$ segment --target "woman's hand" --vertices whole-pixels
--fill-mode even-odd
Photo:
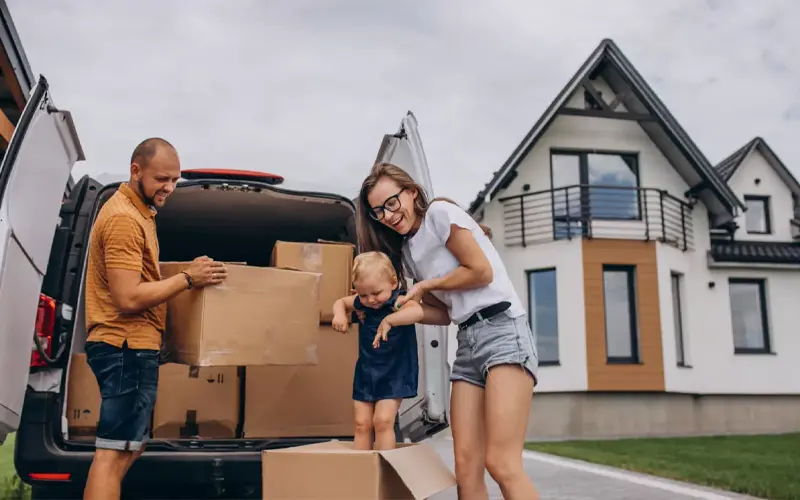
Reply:
[[[349,325],[346,315],[338,315],[333,318],[332,322],[332,326],[335,331],[342,333],[347,333]]]
[[[423,297],[427,291],[427,281],[422,281],[417,283],[416,283],[410,288],[406,294],[398,297],[395,303],[397,308],[403,307],[402,305],[411,300],[421,303]]]

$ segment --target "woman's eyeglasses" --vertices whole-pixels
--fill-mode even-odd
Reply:
[[[386,199],[382,206],[378,207],[371,207],[370,216],[377,221],[381,221],[385,216],[385,211],[395,212],[401,208],[401,203],[399,199],[400,194],[406,189],[404,188],[399,191],[399,192],[392,196]]]

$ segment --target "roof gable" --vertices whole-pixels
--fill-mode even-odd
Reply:
[[[614,101],[623,104],[628,111],[626,119],[635,119],[645,132],[675,168],[691,189],[686,193],[699,197],[714,216],[714,226],[734,219],[738,208],[745,208],[735,195],[637,71],[612,40],[605,38],[561,91],[502,166],[478,194],[468,209],[473,213],[492,198],[512,180],[518,166],[559,114],[575,114],[586,111],[564,107],[571,96],[593,76],[601,76],[617,96]],[[609,110],[598,110],[593,116],[608,117],[620,114]],[[588,86],[587,93],[593,94]]]
[[[763,138],[756,137],[717,164],[714,168],[725,181],[729,181],[745,160],[753,151],[758,151],[772,168],[788,188],[796,197],[800,198],[800,183],[789,170]]]

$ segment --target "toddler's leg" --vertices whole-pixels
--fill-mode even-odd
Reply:
[[[373,424],[375,431],[375,445],[376,449],[383,450],[395,448],[396,438],[394,430],[394,426],[397,413],[401,403],[401,399],[379,400],[375,405],[375,409],[373,419]]]
[[[375,404],[371,403],[359,401],[354,401],[355,428],[354,441],[354,449],[361,450],[372,450],[372,424]]]

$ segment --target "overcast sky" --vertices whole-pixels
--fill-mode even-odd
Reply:
[[[276,172],[291,180],[353,196],[375,156],[383,133],[395,132],[406,109],[416,113],[437,192],[467,204],[497,169],[579,66],[604,37],[613,38],[712,162],[716,162],[756,135],[764,136],[793,172],[800,175],[800,2],[767,0],[621,0],[479,1],[219,0],[88,1],[6,0],[34,73],[48,77],[57,105],[72,110],[87,157],[75,173],[126,175],[132,148],[146,136],[163,136],[177,145],[183,168],[243,168]]]

